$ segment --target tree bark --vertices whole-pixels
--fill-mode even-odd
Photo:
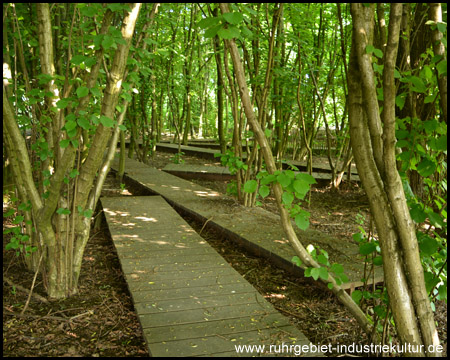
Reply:
[[[436,70],[436,75],[438,83],[440,99],[440,103],[442,110],[442,117],[444,122],[447,123],[447,76],[443,75],[439,76]],[[432,31],[432,37],[433,49],[435,56],[441,56],[441,61],[446,60],[446,54],[445,47],[442,41],[443,35],[437,27]],[[442,11],[440,3],[430,3],[429,6],[429,18],[436,23],[442,22]]]
[[[348,78],[349,96],[349,116],[352,146],[359,175],[368,196],[371,210],[378,231],[383,260],[384,277],[398,334],[402,343],[428,347],[439,343],[423,278],[423,271],[420,260],[414,226],[410,217],[399,175],[396,168],[395,155],[395,98],[394,71],[399,39],[402,5],[395,4],[391,5],[388,41],[383,78],[384,102],[383,114],[384,130],[383,138],[380,137],[378,126],[370,126],[379,111],[376,94],[363,90],[375,77],[369,60],[363,51],[370,42],[372,28],[366,26],[364,19],[373,18],[373,6],[365,7],[361,4],[352,4],[353,34]],[[383,159],[383,166],[379,166],[376,159]],[[424,355],[423,347],[421,353],[412,353],[408,355]],[[438,353],[426,353],[430,356]]]

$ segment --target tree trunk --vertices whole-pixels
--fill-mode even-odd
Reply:
[[[438,345],[439,341],[434,325],[433,316],[426,291],[415,231],[406,202],[400,178],[396,168],[395,157],[395,107],[394,65],[397,54],[402,5],[392,5],[389,26],[389,34],[383,78],[384,102],[383,116],[384,128],[383,140],[380,132],[381,124],[377,99],[375,92],[368,89],[374,78],[371,61],[371,54],[367,54],[365,50],[367,45],[371,44],[373,32],[373,5],[365,7],[361,4],[352,4],[353,34],[348,77],[349,99],[349,116],[352,146],[359,175],[368,196],[371,210],[378,231],[383,260],[384,277],[398,334],[403,344],[420,345],[424,344],[426,349],[431,345]],[[439,354],[427,352],[429,356]],[[378,164],[381,158],[384,164]]]
[[[51,145],[61,150],[53,164],[55,170],[50,179],[49,184],[45,186],[46,194],[40,194],[35,186],[24,139],[21,135],[11,105],[3,90],[3,107],[4,129],[12,141],[8,143],[8,152],[16,155],[20,168],[20,173],[16,177],[23,180],[23,187],[32,205],[33,224],[45,252],[44,268],[47,275],[47,291],[50,298],[64,298],[76,293],[84,249],[89,237],[91,215],[94,209],[99,196],[97,186],[92,190],[97,171],[103,160],[103,156],[111,131],[109,127],[98,124],[87,158],[81,163],[79,142],[82,128],[77,129],[76,135],[70,139],[69,145],[64,149],[60,147],[61,134],[65,135],[59,130]],[[113,119],[121,84],[123,78],[131,40],[139,11],[141,5],[133,4],[130,12],[125,14],[122,29],[122,36],[125,40],[125,44],[118,44],[103,96],[101,115]],[[51,31],[49,4],[38,4],[39,31],[39,43],[41,54],[41,69],[47,74],[54,72]],[[97,61],[86,76],[86,85],[89,89],[95,86],[102,61],[103,50],[96,50]],[[110,10],[106,10],[100,34],[106,33],[113,15]],[[90,94],[80,98],[78,106],[74,112],[77,116],[88,105]],[[74,163],[77,154],[77,167],[78,175],[64,182]],[[61,130],[63,118],[57,116],[51,124],[57,129]],[[50,89],[51,93],[57,93],[58,89],[51,84]],[[51,100],[57,101],[58,97]]]

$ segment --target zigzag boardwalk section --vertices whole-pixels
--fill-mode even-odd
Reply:
[[[184,179],[193,179],[216,180],[229,180],[234,179],[237,177],[231,174],[228,167],[211,166],[201,165],[196,165],[178,164],[170,163],[165,166],[162,170],[168,173],[175,175]]]
[[[174,207],[219,231],[257,256],[266,257],[276,265],[299,276],[303,275],[302,268],[294,266],[291,260],[295,254],[281,226],[279,216],[257,207],[251,208],[246,208],[237,204],[230,198],[212,190],[151,167],[135,160],[126,158],[125,176],[130,182],[147,189],[153,194],[162,196]],[[361,280],[365,273],[364,262],[360,258],[358,245],[352,243],[347,240],[333,238],[323,233],[310,229],[303,231],[297,228],[296,233],[305,246],[309,244],[317,245],[328,252],[331,263],[339,263],[343,265],[350,281],[341,287],[350,291],[363,284]],[[383,281],[382,267],[377,267],[375,271],[375,283]],[[115,157],[110,168],[118,170],[118,161]],[[368,282],[373,282],[372,277]]]
[[[108,225],[143,331],[150,353],[154,356],[228,356],[251,355],[246,353],[238,354],[234,345],[267,345],[267,350],[271,344],[309,345],[309,340],[269,303],[177,214],[161,196],[122,197],[100,198]]]
[[[224,180],[236,179],[236,175],[232,175],[227,167],[199,165],[178,164],[170,163],[165,166],[162,170],[173,175],[175,175],[184,179]],[[331,173],[320,172],[316,172],[311,174],[317,180],[317,187],[330,185],[331,177]],[[351,181],[359,182],[360,180],[358,175],[351,175]]]

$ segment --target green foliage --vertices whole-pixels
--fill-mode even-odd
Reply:
[[[242,13],[238,12],[229,12],[231,13],[226,13],[217,17],[206,18],[199,21],[198,25],[200,28],[205,30],[205,38],[212,38],[217,35],[221,39],[243,38],[250,37],[254,34],[243,24],[244,17]]]
[[[315,280],[321,279],[327,281],[330,274],[333,275],[337,285],[339,286],[348,281],[348,277],[345,275],[343,265],[335,263],[331,264],[330,265],[328,253],[324,250],[317,247],[317,248],[310,244],[307,248],[307,250],[313,259],[322,266],[316,267],[305,267],[305,277],[311,277]],[[302,265],[302,261],[297,257],[299,256],[294,256],[291,261],[296,265],[300,267]],[[328,286],[331,290],[333,288],[333,284],[329,282]]]
[[[31,209],[31,204],[29,201],[26,203],[21,203],[17,206],[17,210],[11,207],[7,212],[4,213],[4,220],[7,218],[13,217],[12,224],[17,226],[7,227],[3,230],[3,235],[11,234],[13,235],[9,238],[9,242],[5,245],[5,250],[11,250],[15,252],[16,256],[22,255],[26,257],[30,256],[33,252],[37,251],[37,246],[32,246],[30,236],[24,232],[26,222],[24,221],[25,217],[22,215],[18,215],[18,213],[29,212]],[[10,205],[15,203],[19,200],[13,196],[10,200]]]
[[[170,159],[173,163],[178,164],[184,164],[185,162],[186,161],[182,159],[182,155],[183,157],[185,154],[184,152],[180,152],[178,153],[177,153]]]

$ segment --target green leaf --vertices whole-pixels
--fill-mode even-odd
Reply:
[[[233,38],[236,38],[240,36],[240,32],[239,29],[233,26],[229,26],[227,29],[223,28],[219,30],[218,30],[217,34],[221,39],[225,39],[229,40]]]
[[[48,83],[53,80],[53,77],[51,75],[45,74],[41,74],[36,77],[39,79],[38,85],[44,85]]]
[[[60,141],[60,147],[64,149],[65,148],[67,148],[68,144],[69,146],[70,140],[68,139],[63,139],[65,140]]]
[[[84,64],[88,67],[92,67],[97,62],[97,58],[95,57],[91,57],[89,58],[88,58],[84,60]]]
[[[406,94],[404,93],[403,93],[396,96],[395,101],[396,106],[401,110],[403,109],[405,102],[406,98]]]
[[[359,304],[360,301],[362,297],[362,292],[360,290],[356,290],[352,292],[351,296],[355,303]]]
[[[309,190],[310,188],[308,184],[302,180],[298,180],[298,179],[294,181],[293,186],[295,191],[301,194],[306,194]]]
[[[352,236],[353,240],[357,242],[361,242],[364,238],[364,233],[363,235],[360,231],[359,233],[354,233]]]
[[[277,177],[277,181],[282,185],[282,187],[286,188],[291,182],[291,178],[284,173],[280,173]]]
[[[110,36],[106,35],[105,35],[103,40],[102,40],[101,44],[104,49],[105,50],[109,50],[110,47],[116,47],[115,44],[114,38]]]
[[[123,10],[129,10],[129,6],[124,4],[118,3],[113,3],[111,4],[110,4],[106,7],[109,9],[113,12],[117,12]]]
[[[427,121],[426,121],[422,123],[423,128],[426,130],[427,134],[431,134],[433,132],[438,128],[439,124],[440,123],[436,120],[438,119],[432,119]]]
[[[291,260],[294,264],[300,267],[302,263],[301,259],[297,256],[294,256]]]
[[[250,180],[246,182],[244,186],[244,191],[248,193],[252,193],[256,191],[257,185],[257,181],[255,180]]]
[[[77,126],[77,122],[75,121],[70,121],[66,122],[66,123],[64,127],[68,132],[76,128]]]
[[[445,226],[445,224],[441,216],[431,210],[427,211],[427,213],[431,223],[437,228],[441,228]]]
[[[283,204],[288,205],[290,205],[294,199],[294,197],[291,193],[287,192],[284,192],[282,196],[282,200]]]
[[[379,49],[377,49],[375,48],[373,52],[375,56],[381,59],[383,56],[383,52]]]
[[[262,185],[259,189],[259,194],[264,198],[268,196],[270,192],[270,188],[268,186],[264,185]]]
[[[300,213],[296,215],[295,220],[296,225],[302,230],[306,230],[308,228],[309,224],[309,220],[307,216],[303,213],[307,213],[305,212],[300,212]]]
[[[373,260],[373,264],[377,266],[379,266],[383,265],[382,256],[376,256]]]
[[[68,209],[64,208],[60,208],[56,210],[57,213],[61,215],[68,215],[72,212]]]
[[[425,236],[422,240],[419,245],[420,251],[424,254],[430,256],[436,253],[439,247],[439,243],[434,239],[428,236]]]
[[[410,132],[406,130],[397,130],[396,133],[396,138],[399,139],[404,139],[410,137]]]
[[[83,117],[81,117],[77,120],[77,124],[82,128],[85,130],[89,130],[91,127],[91,125],[87,119]]]
[[[241,26],[241,32],[242,36],[243,36],[250,40],[253,38],[253,32],[249,30],[246,26]]]
[[[220,25],[214,26],[205,31],[205,37],[208,38],[212,38],[217,35],[218,32],[221,28],[222,30],[223,25],[222,24],[218,24]]]
[[[71,58],[70,62],[75,65],[79,65],[84,62],[85,56],[83,55],[76,55]]]
[[[373,242],[367,242],[369,243],[364,243],[360,245],[359,250],[360,254],[364,255],[368,255],[375,251],[376,251],[376,244]]]
[[[411,76],[410,81],[412,84],[412,90],[419,93],[425,93],[426,91],[426,87],[422,79],[418,77],[415,76]]]
[[[206,29],[216,25],[220,23],[220,18],[218,17],[211,17],[203,19],[198,23],[198,26],[202,29]]]
[[[276,180],[277,179],[276,175],[272,174],[266,176],[261,179],[261,183],[262,185],[266,185]]]
[[[243,21],[243,16],[242,14],[237,12],[232,12],[234,13],[227,13],[223,14],[223,18],[229,23],[235,25],[237,25]]]
[[[317,281],[320,275],[320,268],[311,268],[310,273],[313,278],[313,279]]]
[[[299,173],[296,175],[296,179],[299,180],[303,181],[310,185],[312,184],[316,184],[317,183],[313,176],[307,173]]]
[[[434,173],[436,169],[436,164],[432,161],[428,159],[423,159],[419,165],[417,166],[417,170],[420,175],[424,177],[427,177]]]
[[[101,96],[101,90],[100,92],[99,88],[95,87],[93,88],[90,89],[90,90],[93,95],[99,97]]]
[[[375,47],[371,45],[367,45],[365,50],[367,54],[372,54],[375,49]]]
[[[13,221],[13,224],[21,224],[19,223],[23,222],[24,218],[24,216],[18,215],[18,217],[17,215]]]
[[[89,90],[88,88],[84,86],[79,86],[81,87],[77,88],[76,93],[78,98],[81,98],[87,96],[89,94]]]
[[[442,76],[447,76],[447,61],[448,60],[444,59],[437,64],[436,68],[438,71],[439,77]]]
[[[80,11],[82,15],[89,17],[94,17],[98,12],[96,8],[95,9],[92,5],[90,6],[86,6],[82,8],[81,9]]]
[[[442,33],[446,32],[447,28],[447,24],[442,22],[437,22],[437,24],[436,25],[438,30]]]
[[[427,216],[427,215],[420,204],[414,204],[411,206],[410,213],[412,220],[416,222],[417,223],[421,223],[425,221]]]
[[[427,95],[425,98],[424,102],[425,104],[434,102],[438,94],[438,92],[437,92],[432,95]]]
[[[72,169],[69,175],[71,178],[75,178],[78,174],[79,176],[79,171],[76,169]]]
[[[328,280],[328,276],[329,276],[327,268],[324,267],[320,267],[319,270],[319,277],[324,280]]]
[[[342,274],[344,271],[344,267],[340,264],[339,264],[336,263],[331,266],[330,270],[336,274]]]
[[[329,263],[328,259],[325,255],[321,254],[317,256],[317,262],[323,265],[328,265]]]
[[[84,217],[89,218],[92,216],[93,210],[89,209],[88,209],[84,211],[83,214]]]
[[[70,100],[65,98],[60,100],[56,103],[56,107],[60,109],[64,109],[68,106],[70,101],[68,101]]]
[[[436,150],[441,151],[446,151],[447,149],[447,135],[441,135],[436,141]]]
[[[427,79],[427,80],[431,80],[433,77],[433,73],[430,67],[431,66],[425,65],[420,73],[421,77],[423,77]]]
[[[111,129],[114,125],[114,121],[110,118],[106,116],[102,115],[101,117],[100,115],[100,122],[103,126],[107,127],[111,127]]]

